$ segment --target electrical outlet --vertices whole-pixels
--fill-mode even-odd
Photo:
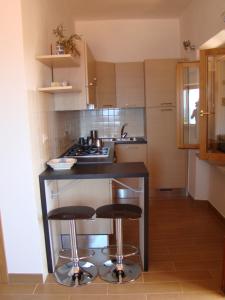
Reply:
[[[42,143],[45,144],[48,140],[48,136],[46,134],[42,134]]]

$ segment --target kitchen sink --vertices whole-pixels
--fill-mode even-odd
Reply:
[[[135,137],[127,137],[123,138],[112,138],[112,141],[137,141],[137,138]]]
[[[124,138],[108,138],[104,140],[106,140],[114,142],[144,142],[145,140],[145,138],[141,137],[126,137]]]

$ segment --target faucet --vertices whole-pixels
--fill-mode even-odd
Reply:
[[[128,133],[126,132],[124,132],[125,127],[129,124],[128,123],[124,123],[121,128],[121,138],[125,138],[126,137]]]

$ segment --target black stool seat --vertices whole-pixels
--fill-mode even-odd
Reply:
[[[48,214],[48,219],[53,220],[67,220],[90,219],[95,214],[95,210],[91,207],[85,206],[69,206],[65,207],[62,207],[51,210]]]
[[[141,208],[135,205],[127,204],[112,204],[108,205],[105,205],[98,208],[97,207],[96,213],[96,217],[99,218],[121,219],[136,219],[141,217],[142,212]]]

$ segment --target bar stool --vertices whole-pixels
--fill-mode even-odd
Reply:
[[[61,255],[58,257],[65,258],[71,260],[71,262],[62,265],[56,268],[54,272],[57,282],[63,285],[70,286],[78,286],[87,284],[91,282],[97,275],[97,268],[93,263],[83,260],[89,257],[94,255],[94,250],[90,256],[83,257],[79,257],[78,254],[77,238],[76,229],[76,220],[80,220],[89,219],[95,214],[95,210],[93,208],[86,206],[69,206],[67,207],[61,207],[53,210],[48,213],[48,220],[68,220],[70,229],[71,251],[71,257],[66,257]]]
[[[123,243],[122,220],[125,219],[136,219],[141,217],[142,211],[140,207],[134,205],[128,204],[112,204],[99,207],[96,211],[96,218],[109,218],[115,220],[116,232],[116,254],[112,255],[108,255],[115,258],[105,261],[103,265],[99,267],[99,276],[104,280],[111,283],[123,283],[135,280],[141,273],[141,268],[139,264],[125,259],[123,258],[137,254],[138,252],[137,248],[133,246],[129,246],[134,249],[134,252],[127,254],[123,254]],[[105,254],[105,250],[111,247],[110,245],[108,248],[103,248],[101,253]]]

